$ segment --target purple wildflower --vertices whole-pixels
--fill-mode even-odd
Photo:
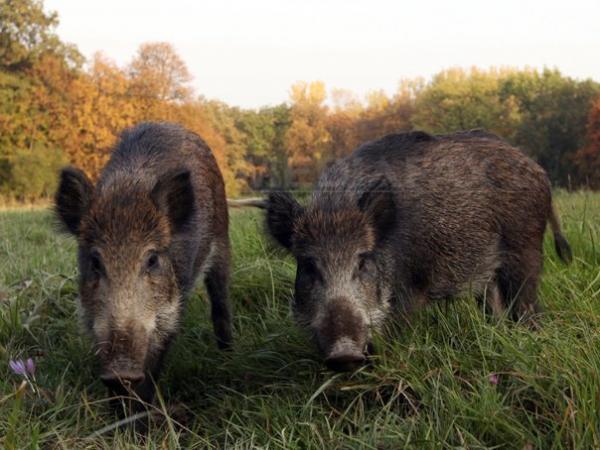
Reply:
[[[9,360],[9,365],[11,369],[16,375],[27,376],[27,369],[23,360]]]
[[[9,366],[12,371],[17,375],[23,376],[26,379],[22,381],[21,386],[19,390],[25,385],[29,385],[34,393],[38,392],[35,386],[36,381],[35,376],[35,364],[33,358],[28,358],[25,362],[21,359],[15,360],[9,360]]]
[[[26,377],[35,375],[35,364],[32,358],[28,358],[25,362],[21,359],[15,360],[9,360],[9,366],[16,375],[20,375]]]
[[[35,369],[36,367],[33,359],[32,358],[28,358],[25,365],[28,373],[30,375],[33,377],[35,374]]]
[[[493,385],[497,385],[499,381],[499,378],[497,374],[493,373],[488,376],[489,383]]]

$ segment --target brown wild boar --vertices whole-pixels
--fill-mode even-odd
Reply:
[[[161,123],[143,123],[124,132],[95,187],[81,170],[69,167],[62,171],[55,199],[57,215],[67,231],[78,238],[80,304],[84,325],[93,338],[102,368],[101,379],[113,393],[124,394],[131,390],[144,401],[150,401],[154,395],[153,382],[157,379],[165,353],[180,324],[185,299],[199,274],[203,274],[210,299],[213,325],[219,347],[227,347],[231,340],[231,316],[228,300],[230,253],[228,234],[228,216],[223,179],[210,149],[199,136],[175,124]]]
[[[349,156],[334,163],[321,174],[308,206],[302,206],[286,192],[272,192],[265,205],[267,227],[272,236],[293,254],[297,263],[293,311],[297,321],[312,333],[330,369],[350,370],[363,363],[371,336],[393,312],[407,313],[426,304],[470,292],[483,302],[494,315],[500,316],[507,312],[514,320],[531,319],[538,312],[537,287],[542,265],[542,242],[547,221],[552,229],[558,254],[566,262],[572,257],[569,245],[561,233],[557,217],[553,209],[550,183],[543,169],[517,149],[492,134],[476,130],[444,136],[431,136],[422,132],[389,135],[379,140],[362,145]]]

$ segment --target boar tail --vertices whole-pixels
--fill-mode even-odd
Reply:
[[[227,203],[230,208],[253,207],[262,209],[266,209],[267,205],[267,200],[260,198],[249,198],[245,199],[227,199]]]
[[[571,248],[568,242],[562,233],[559,221],[556,212],[555,208],[551,205],[550,213],[548,218],[553,234],[555,244],[555,248],[558,255],[562,261],[568,264],[571,262],[573,257]]]

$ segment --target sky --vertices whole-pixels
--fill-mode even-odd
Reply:
[[[247,108],[276,104],[288,100],[290,87],[294,82],[320,80],[329,88],[349,89],[362,96],[373,90],[382,89],[389,94],[396,92],[400,79],[421,76],[427,78],[448,67],[509,67],[558,68],[564,74],[580,79],[589,78],[600,80],[600,0],[541,1],[515,0],[492,1],[450,0],[446,1],[318,0],[195,0],[45,0],[46,9],[58,12],[60,21],[57,31],[62,40],[75,44],[87,58],[100,50],[121,65],[128,64],[141,43],[151,41],[169,41],[185,61],[193,77],[192,85],[197,94]]]

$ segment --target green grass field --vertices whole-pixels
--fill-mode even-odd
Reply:
[[[323,449],[346,448],[513,448],[517,449],[600,448],[600,194],[558,194],[556,200],[565,232],[576,256],[572,265],[566,267],[556,257],[549,234],[546,238],[545,270],[539,296],[545,310],[540,331],[486,318],[472,299],[461,299],[424,310],[410,325],[378,337],[373,365],[350,375],[327,372],[306,336],[294,326],[287,307],[295,271],[294,262],[272,247],[262,233],[261,215],[253,211],[233,212],[231,236],[234,253],[232,299],[235,309],[235,344],[233,352],[219,353],[213,341],[204,291],[199,287],[189,302],[183,329],[170,353],[162,379],[149,439],[142,439],[127,428],[109,429],[117,419],[109,408],[106,391],[95,376],[96,364],[89,342],[81,332],[77,318],[75,241],[54,231],[51,214],[45,210],[0,212],[0,447],[7,448],[278,448]],[[9,359],[33,357],[37,364],[35,391],[9,370]]]

